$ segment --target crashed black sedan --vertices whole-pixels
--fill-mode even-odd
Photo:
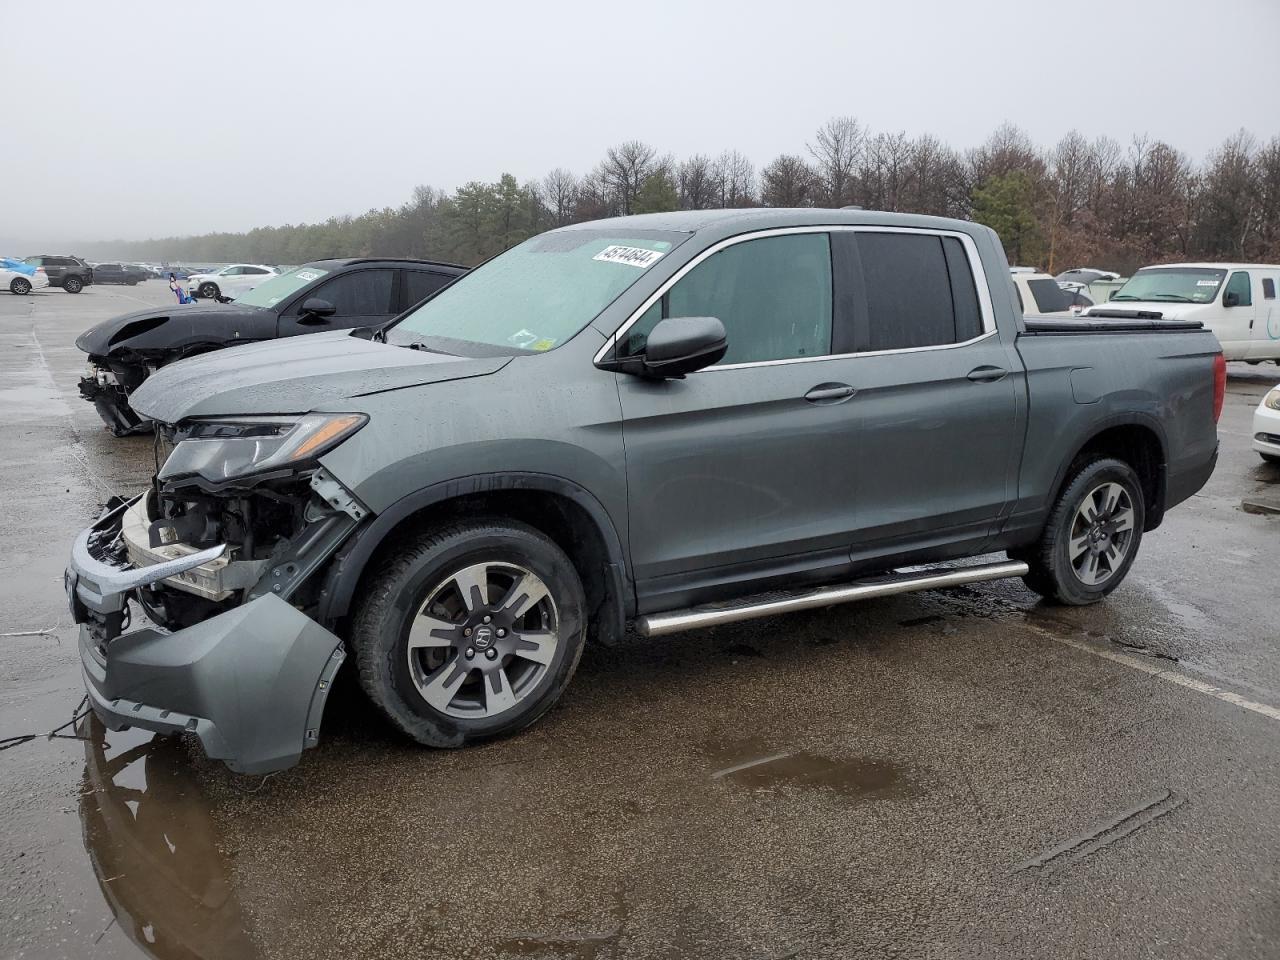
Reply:
[[[129,313],[89,328],[75,341],[78,348],[89,355],[88,368],[78,387],[83,398],[93,403],[107,427],[117,436],[150,430],[152,423],[132,410],[128,396],[156,370],[184,358],[241,344],[304,334],[383,324],[431,295],[467,271],[465,267],[442,262],[406,259],[331,259],[312,262],[272,278],[231,303],[174,305]]]

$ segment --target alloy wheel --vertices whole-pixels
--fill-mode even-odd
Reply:
[[[432,589],[411,622],[407,643],[409,674],[420,695],[433,709],[453,717],[475,719],[494,717],[514,707],[539,687],[549,672],[559,644],[557,607],[544,581],[525,567],[503,562],[472,564],[451,574]]]
[[[1068,555],[1076,577],[1087,586],[1100,586],[1113,577],[1123,564],[1132,540],[1136,515],[1129,493],[1120,483],[1105,481],[1084,497],[1074,516],[1069,536]]]

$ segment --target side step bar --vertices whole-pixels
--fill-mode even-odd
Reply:
[[[1006,561],[997,563],[961,567],[908,569],[883,576],[860,580],[844,585],[818,588],[779,598],[776,593],[759,600],[746,599],[723,604],[709,605],[647,615],[636,620],[637,629],[643,636],[656,637],[691,629],[705,628],[785,613],[892,595],[1023,576],[1029,569],[1025,562]]]

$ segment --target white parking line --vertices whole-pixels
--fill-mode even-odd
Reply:
[[[1280,721],[1280,708],[1248,699],[1233,692],[1193,678],[1182,673],[1159,666],[1140,658],[1109,650],[1076,640],[1059,636],[1039,627],[1034,628],[1045,637],[1061,644],[1122,665],[1157,678],[1209,696],[1276,721]]]

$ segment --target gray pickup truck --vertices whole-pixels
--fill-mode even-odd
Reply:
[[[326,694],[349,652],[363,690],[400,730],[425,746],[454,747],[525,728],[553,705],[570,680],[586,642],[615,643],[630,620],[644,637],[883,595],[1017,576],[1051,603],[1093,604],[1117,586],[1167,509],[1197,492],[1213,471],[1226,372],[1217,341],[1196,322],[1024,319],[1015,304],[1002,248],[994,232],[975,223],[860,211],[743,210],[646,215],[558,228],[511,249],[385,326],[234,348],[162,368],[133,393],[133,406],[160,425],[171,450],[146,494],[114,504],[76,540],[66,576],[90,703],[108,726],[195,733],[208,754],[245,773],[288,767],[317,742]],[[133,608],[155,624],[129,629]]]

